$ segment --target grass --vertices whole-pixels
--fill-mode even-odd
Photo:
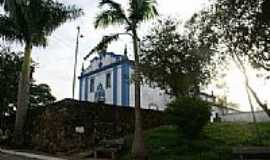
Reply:
[[[165,126],[151,130],[146,132],[145,137],[145,141],[149,155],[149,160],[226,160],[231,159],[231,151],[232,147],[241,146],[270,146],[270,123],[262,123],[258,124],[259,138],[263,140],[261,143],[257,138],[254,125],[250,124],[226,123],[214,123],[216,124],[211,124],[206,127],[205,128],[202,135],[200,139],[189,142],[185,140],[178,137],[176,128],[171,126]],[[130,152],[124,152],[120,160],[130,160]]]

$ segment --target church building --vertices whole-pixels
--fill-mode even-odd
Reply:
[[[134,62],[128,59],[127,54],[122,55],[118,55],[114,53],[110,52],[99,54],[99,56],[94,57],[90,62],[89,66],[85,69],[83,69],[79,78],[80,84],[79,99],[83,101],[97,102],[122,106],[129,106],[134,107],[135,103],[134,88],[134,83],[132,78],[134,71]],[[142,108],[160,110],[164,110],[167,103],[169,103],[169,96],[162,91],[158,88],[152,88],[144,83],[141,87],[141,104]]]

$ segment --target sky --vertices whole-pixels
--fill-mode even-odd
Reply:
[[[102,36],[119,31],[121,32],[122,27],[111,27],[107,29],[94,29],[93,25],[93,21],[95,17],[100,10],[98,7],[98,0],[57,0],[66,4],[74,4],[83,9],[85,13],[83,16],[74,21],[66,23],[56,30],[49,39],[48,48],[33,48],[33,59],[39,64],[34,75],[34,77],[38,83],[47,83],[51,87],[53,95],[57,96],[57,100],[60,100],[64,98],[70,98],[72,95],[72,85],[73,73],[74,57],[77,28],[79,26],[84,37],[80,39],[79,48],[78,64],[77,77],[80,73],[83,61],[83,57],[101,40]],[[158,10],[161,16],[172,16],[183,21],[187,20],[190,17],[208,4],[208,0],[190,0],[186,1],[178,0],[157,0],[158,6]],[[228,95],[229,100],[240,104],[242,110],[249,110],[247,98],[243,84],[243,80],[241,77],[241,73],[237,70],[235,66],[231,65],[230,69],[227,75],[220,83],[226,82],[228,88],[226,89],[217,90],[214,85],[208,89],[208,91],[213,90],[215,94],[223,95],[224,94]],[[132,49],[130,38],[125,37],[118,42],[111,45],[108,50],[119,54],[123,53],[125,45],[127,45],[129,51]],[[256,79],[252,78],[253,85],[256,91],[260,91],[260,96],[267,98],[266,86],[265,82],[257,81]],[[139,33],[142,35],[149,29],[150,23],[140,27]],[[78,81],[77,80],[76,94],[76,98],[78,98],[79,87]],[[123,4],[127,4],[127,0],[117,0],[115,1],[120,2]],[[252,71],[250,70],[250,76],[255,77]],[[89,62],[84,62],[86,67]]]

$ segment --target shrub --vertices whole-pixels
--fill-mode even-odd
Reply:
[[[210,112],[210,104],[197,98],[183,97],[181,98],[177,98],[169,104],[167,110],[168,116],[170,124],[178,126],[177,127],[178,131],[181,136],[183,136],[188,139],[198,138],[204,126],[209,122],[211,113]]]

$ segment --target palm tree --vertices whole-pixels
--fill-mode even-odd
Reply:
[[[92,53],[101,51],[107,48],[108,44],[113,41],[118,39],[120,35],[124,35],[124,34],[132,36],[135,62],[135,67],[134,71],[135,75],[134,77],[135,85],[135,128],[134,139],[132,148],[133,158],[139,160],[143,160],[147,158],[147,155],[145,149],[143,137],[143,133],[141,121],[140,105],[140,84],[141,79],[139,65],[139,40],[137,30],[140,24],[144,21],[152,18],[158,15],[156,7],[156,0],[129,0],[129,7],[126,13],[120,4],[112,0],[100,0],[99,7],[109,6],[100,12],[97,16],[95,20],[95,28],[103,27],[103,28],[107,27],[111,25],[124,25],[126,29],[124,33],[118,33],[103,37],[102,41],[94,48],[86,58],[88,58]]]
[[[270,21],[270,10],[269,12],[270,6],[270,1],[268,0],[264,0],[262,4],[262,20],[268,23],[269,25]]]
[[[17,98],[17,107],[16,118],[13,143],[18,146],[23,145],[24,141],[24,128],[29,101],[30,68],[32,47],[47,46],[47,37],[53,33],[53,31],[68,20],[71,20],[76,18],[82,14],[81,9],[78,9],[74,6],[66,6],[60,3],[56,2],[52,0],[0,0],[1,5],[4,6],[6,13],[0,15],[0,36],[6,40],[19,42],[24,45],[24,58],[21,71],[18,93]]]

